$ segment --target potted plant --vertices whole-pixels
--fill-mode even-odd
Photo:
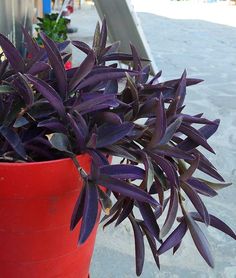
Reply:
[[[70,19],[60,16],[59,17],[59,13],[54,13],[50,14],[45,14],[43,18],[37,17],[38,21],[37,25],[35,29],[37,31],[37,35],[36,39],[39,45],[43,46],[43,42],[41,38],[40,33],[43,32],[51,39],[55,42],[57,43],[61,43],[68,39],[68,34],[69,30],[68,26],[70,22]],[[64,51],[66,51],[68,55],[68,59],[66,59],[65,64],[65,69],[69,69],[72,67],[71,56],[71,52],[70,45],[68,45],[67,49]],[[31,55],[31,53],[28,54]]]
[[[0,236],[1,255],[0,272],[3,277],[72,277],[87,278],[101,207],[105,214],[102,221],[107,221],[105,225],[115,222],[117,226],[125,219],[130,220],[134,233],[136,264],[136,273],[138,277],[142,272],[144,260],[144,240],[150,246],[156,265],[160,267],[159,256],[171,248],[175,253],[180,246],[185,234],[189,229],[194,244],[209,266],[214,266],[207,239],[199,227],[198,222],[210,225],[236,239],[235,233],[222,221],[209,213],[200,196],[213,197],[217,195],[217,190],[229,185],[197,146],[215,153],[206,140],[215,133],[219,124],[219,120],[212,121],[202,117],[202,113],[194,115],[184,113],[184,101],[187,87],[202,82],[198,79],[187,78],[185,70],[180,79],[159,82],[160,72],[153,77],[149,76],[150,67],[138,55],[135,47],[131,45],[132,54],[118,52],[119,42],[106,46],[107,28],[104,20],[101,27],[97,26],[92,47],[80,41],[72,41],[73,45],[88,55],[80,66],[67,70],[63,66],[67,56],[63,49],[70,43],[66,42],[57,44],[41,32],[44,48],[40,47],[24,30],[27,51],[33,54],[28,58],[23,58],[7,38],[0,34],[0,44],[2,49],[0,69],[0,143],[1,147],[0,160],[0,205],[1,209]],[[195,176],[196,169],[214,179],[209,181]],[[128,69],[120,68],[118,61],[129,61],[130,65]],[[113,156],[121,158],[119,164],[109,164]],[[186,205],[186,199],[192,203],[194,210],[190,212]],[[165,218],[164,224],[160,225],[159,218],[162,214]]]
[[[39,34],[41,32],[43,32],[50,38],[54,41],[59,43],[64,41],[67,39],[68,29],[68,25],[70,22],[70,20],[64,17],[59,17],[59,13],[54,13],[50,14],[45,14],[43,18],[37,17],[38,21],[37,25],[35,29],[38,32],[37,41],[39,44],[43,44],[42,40]]]

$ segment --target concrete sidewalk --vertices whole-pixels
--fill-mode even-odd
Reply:
[[[152,0],[139,1],[133,0],[147,38],[150,44],[155,61],[159,68],[163,70],[164,79],[172,79],[180,76],[185,67],[190,77],[204,78],[205,82],[190,89],[186,101],[186,111],[193,114],[202,112],[211,119],[221,118],[221,125],[218,132],[210,142],[217,154],[208,156],[228,182],[233,182],[232,186],[220,192],[219,196],[207,201],[209,212],[224,220],[236,231],[236,204],[235,200],[236,192],[236,27],[236,7],[230,6],[232,10],[227,14],[229,7],[222,4],[207,4],[199,6],[191,6],[186,1],[185,5],[181,2],[168,1]],[[161,257],[162,270],[158,271],[149,252],[147,252],[142,278],[167,277],[195,278],[199,277],[236,278],[236,245],[234,241],[215,230],[210,228],[206,231],[215,259],[215,270],[209,269],[194,247],[190,236],[186,237],[177,255],[172,257],[171,251]],[[128,222],[115,229],[112,227],[98,233],[96,246],[91,268],[91,278],[128,278],[135,277],[133,240],[131,227]],[[98,17],[95,8],[91,6],[84,6],[72,16],[72,24],[78,28],[78,33],[72,37],[91,43],[93,33]],[[224,22],[220,19],[215,24],[211,17],[220,11]],[[83,56],[78,52],[72,51],[79,63]]]

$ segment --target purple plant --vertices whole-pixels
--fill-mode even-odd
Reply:
[[[128,218],[134,231],[136,262],[136,273],[138,277],[142,272],[144,260],[144,239],[146,238],[159,269],[159,256],[171,248],[175,253],[180,246],[185,234],[189,230],[196,247],[209,266],[213,268],[214,264],[207,239],[196,222],[203,222],[206,226],[210,225],[236,239],[235,233],[222,221],[209,213],[200,196],[213,197],[217,195],[217,190],[229,186],[211,163],[197,147],[200,146],[213,153],[215,153],[206,140],[215,133],[219,124],[219,120],[211,121],[202,117],[202,113],[193,116],[184,113],[184,101],[187,87],[197,84],[203,80],[187,78],[185,70],[180,79],[159,83],[160,71],[152,79],[149,75],[150,65],[143,66],[144,59],[139,58],[135,47],[131,45],[131,54],[117,52],[120,44],[116,43],[107,46],[107,28],[104,20],[101,28],[97,25],[92,48],[83,42],[73,40],[72,44],[87,55],[81,65],[68,70],[64,70],[64,64],[70,56],[63,51],[69,42],[57,44],[41,32],[44,48],[38,46],[24,29],[27,52],[31,55],[24,58],[5,36],[0,35],[0,45],[2,49],[0,64],[0,160],[6,162],[26,162],[52,160],[71,156],[84,182],[84,186],[75,206],[71,221],[71,231],[81,221],[81,231],[79,235],[79,244],[85,243],[96,222],[99,202],[106,214],[101,221],[107,221],[105,226],[114,222],[116,226]],[[88,153],[92,159],[90,174],[86,173],[77,162],[76,155]],[[211,182],[194,176],[197,168],[218,182]],[[109,156],[116,156],[121,158],[120,164],[109,165]],[[185,199],[189,199],[195,208],[195,212],[189,212],[185,205]],[[129,61],[129,69],[120,68],[118,61]],[[158,218],[166,214],[164,223],[160,228]],[[102,191],[99,185],[103,185],[108,191]],[[111,195],[115,201],[112,206]]]

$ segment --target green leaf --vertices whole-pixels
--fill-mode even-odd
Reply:
[[[206,184],[210,187],[215,190],[219,190],[229,186],[233,184],[231,183],[218,183],[212,182],[199,178],[198,179]]]
[[[70,143],[68,138],[65,134],[61,133],[53,133],[48,135],[47,134],[48,139],[52,146],[54,148],[58,150],[66,153],[70,156],[74,156],[74,155],[70,150]]]
[[[1,85],[0,88],[0,94],[1,94],[4,93],[2,94],[7,93],[14,93],[15,91],[11,86],[7,85]]]

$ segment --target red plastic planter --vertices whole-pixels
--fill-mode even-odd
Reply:
[[[94,246],[97,226],[94,229],[89,239],[79,248],[77,244],[80,225],[72,232],[69,230],[70,220],[75,203],[81,189],[82,181],[71,159],[63,159],[48,162],[28,163],[0,163],[0,277],[7,278],[52,278],[56,277],[71,278],[87,278],[89,273],[89,268]],[[78,159],[82,167],[89,172],[90,164],[90,158],[86,155],[80,155]]]

